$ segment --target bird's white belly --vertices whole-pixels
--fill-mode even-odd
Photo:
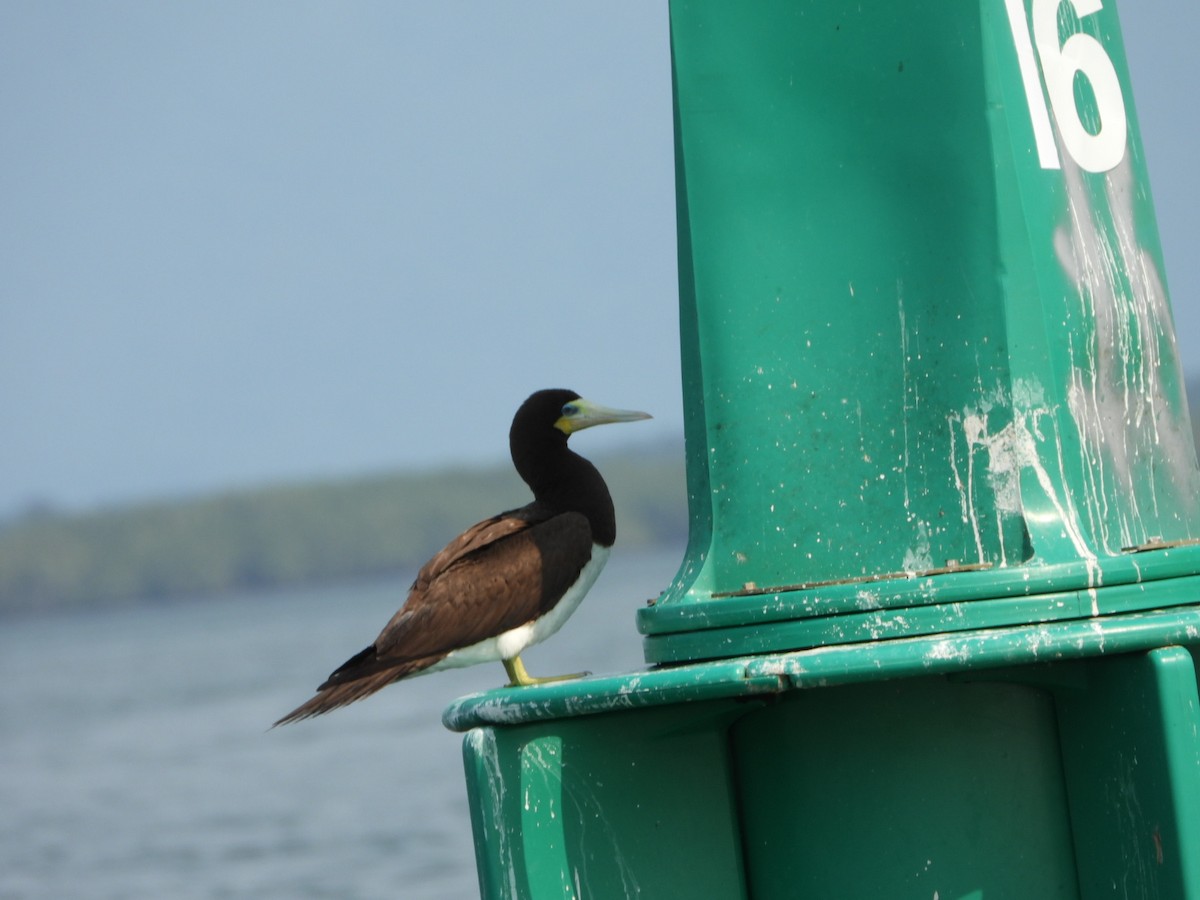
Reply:
[[[510,660],[527,648],[544,640],[556,633],[574,612],[597,578],[607,561],[611,549],[594,543],[591,558],[581,571],[579,577],[552,609],[539,618],[470,646],[454,650],[442,660],[425,670],[429,672],[503,660]]]

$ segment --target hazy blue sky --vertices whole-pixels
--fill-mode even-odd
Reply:
[[[656,421],[576,438],[584,451],[681,431],[668,34],[664,2],[387,2],[73,3],[5,0],[0,12],[0,515],[39,498],[74,508],[239,485],[401,466],[501,459],[512,409],[533,388],[568,385],[601,402],[650,410]],[[1200,373],[1200,292],[1195,49],[1200,7],[1194,0],[1124,0],[1120,8],[1185,365]]]

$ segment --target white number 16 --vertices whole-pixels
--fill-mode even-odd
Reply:
[[[1088,33],[1076,32],[1059,44],[1058,11],[1063,2],[1069,2],[1078,17],[1083,18],[1102,10],[1102,0],[1032,0],[1032,40],[1023,0],[1005,0],[1030,114],[1040,165],[1048,170],[1061,168],[1050,117],[1042,91],[1042,79],[1064,149],[1082,169],[1092,172],[1105,172],[1119,164],[1124,157],[1128,127],[1125,105],[1118,77],[1112,62],[1100,42]],[[1099,128],[1094,134],[1083,124],[1075,100],[1074,83],[1077,72],[1087,78],[1094,94],[1099,118]]]

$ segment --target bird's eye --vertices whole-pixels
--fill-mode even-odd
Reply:
[[[578,406],[573,403],[566,403],[562,409],[562,415],[565,417],[570,417],[578,414],[579,410]]]

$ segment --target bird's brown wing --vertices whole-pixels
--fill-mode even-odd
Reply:
[[[531,621],[552,607],[579,575],[592,553],[591,529],[585,516],[578,513],[563,513],[539,520],[490,519],[460,537],[422,569],[405,604],[377,637],[374,646],[378,663],[401,663],[446,653],[471,645]]]
[[[276,725],[317,715],[358,700],[398,680],[434,665],[455,649],[471,645],[531,621],[553,606],[577,577],[592,553],[592,533],[587,518],[577,512],[546,516],[533,505],[480,522],[452,541],[420,570],[406,602],[371,645],[342,665],[319,687],[317,695],[278,721]]]
[[[459,535],[429,560],[419,571],[409,593],[425,589],[444,572],[473,554],[495,543],[548,519],[532,506],[499,514],[475,524]]]

